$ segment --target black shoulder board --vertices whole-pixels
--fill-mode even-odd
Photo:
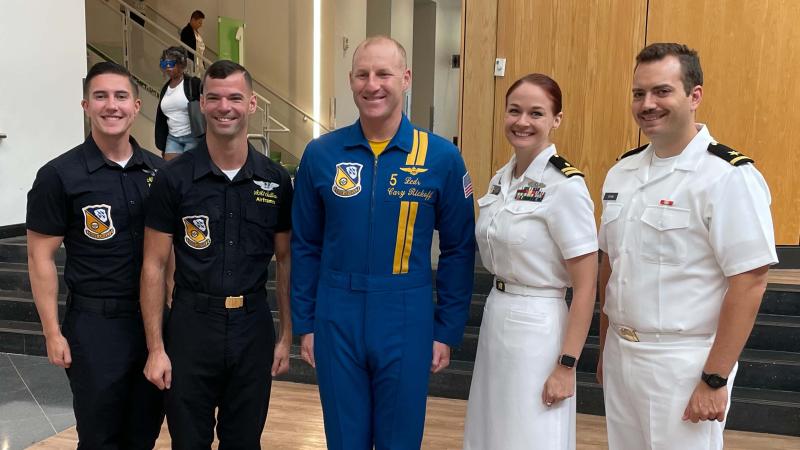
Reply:
[[[624,153],[617,158],[617,162],[627,157],[632,156],[639,153],[643,151],[647,148],[649,144],[645,144],[645,145],[635,148]]]
[[[711,142],[706,150],[714,155],[720,157],[734,166],[737,166],[749,163],[754,163],[754,160],[743,154],[722,144]]]
[[[568,177],[579,176],[584,177],[584,175],[581,171],[574,167],[566,160],[562,157],[558,155],[553,155],[548,161],[561,171],[564,175]]]

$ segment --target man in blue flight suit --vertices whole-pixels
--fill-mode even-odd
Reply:
[[[72,393],[80,449],[152,449],[159,434],[164,415],[162,394],[146,380],[142,372],[147,356],[143,323],[139,308],[139,277],[143,256],[144,206],[154,174],[163,164],[163,160],[140,147],[129,134],[141,105],[136,84],[127,69],[111,62],[101,62],[91,67],[85,79],[82,106],[91,124],[91,132],[84,142],[44,165],[39,171],[28,195],[26,224],[27,230],[29,272],[34,299],[42,324],[49,362],[66,369]],[[64,276],[68,290],[67,311],[60,329],[58,319],[58,279],[54,256],[63,242],[66,252]]]
[[[318,138],[307,146],[298,170],[293,210],[292,260],[296,269],[292,275],[292,314],[294,331],[301,336],[301,357],[317,369],[328,448],[335,449],[418,449],[421,445],[427,394],[428,371],[437,372],[448,366],[451,346],[460,344],[470,302],[474,262],[474,217],[471,181],[457,148],[444,139],[414,127],[402,113],[403,93],[409,86],[411,75],[402,46],[391,38],[380,36],[364,40],[354,52],[350,82],[360,119],[354,124]],[[437,304],[432,304],[431,244],[434,229],[438,229],[441,253],[437,273]]]

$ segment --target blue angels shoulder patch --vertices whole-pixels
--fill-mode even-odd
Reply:
[[[86,236],[93,240],[102,241],[109,239],[114,236],[116,232],[111,215],[111,206],[106,204],[101,204],[97,205],[89,205],[82,208],[84,216],[84,232]]]
[[[182,218],[185,230],[184,240],[189,247],[200,250],[210,246],[211,240],[208,215],[197,215],[195,216],[186,216]]]
[[[332,188],[333,193],[338,196],[345,198],[354,196],[361,192],[361,173],[363,165],[359,163],[345,162],[336,165],[336,171]]]

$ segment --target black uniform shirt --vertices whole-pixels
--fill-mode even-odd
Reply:
[[[267,269],[274,252],[274,233],[291,229],[291,206],[293,190],[289,174],[284,168],[250,147],[245,164],[231,182],[210,158],[207,146],[204,140],[200,145],[174,160],[157,175],[147,207],[146,227],[172,235],[176,259],[175,284],[177,288],[223,296],[247,294],[263,288],[267,280]]]
[[[132,137],[133,155],[124,169],[114,162],[106,160],[90,134],[86,141],[44,165],[38,172],[28,196],[26,226],[30,231],[53,236],[63,236],[67,256],[64,271],[65,280],[70,291],[92,297],[138,299],[143,244],[144,202],[156,171],[164,165],[163,160],[140,147]]]

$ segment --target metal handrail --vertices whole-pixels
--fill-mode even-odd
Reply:
[[[254,80],[259,87],[264,89],[274,96],[294,109],[305,117],[305,119],[310,120],[320,126],[326,132],[331,131],[317,119],[297,105],[284,97],[259,81]],[[213,63],[210,59],[198,55],[195,51],[173,36],[166,30],[151,19],[144,17],[145,22],[150,24],[156,29],[169,36],[180,45],[196,57],[200,57],[204,62]],[[137,9],[122,0],[113,0],[126,9],[126,16],[129,16],[131,10],[138,11]],[[269,104],[269,100],[256,92],[256,96]]]
[[[265,150],[265,155],[269,156],[270,148],[269,141],[264,135],[258,134],[248,134],[247,137],[248,141],[252,139],[260,141],[263,145]]]
[[[121,11],[120,13],[125,17],[126,23],[130,18],[131,11],[136,15],[157,30],[168,36],[173,43],[185,49],[189,53],[209,64],[214,62],[203,56],[198,55],[195,50],[192,49],[185,44],[150,18],[144,15],[139,14],[139,10],[132,6],[122,0],[113,0],[121,7],[125,9],[124,15]],[[118,12],[112,6],[108,4],[109,0],[105,0],[101,2],[113,11]],[[169,46],[169,44],[161,40],[164,45]],[[138,26],[147,31],[146,29],[137,23]],[[154,34],[151,31],[150,34]]]
[[[290,132],[291,130],[276,119],[270,116],[268,110],[270,105],[270,101],[265,101],[265,107],[256,105],[257,110],[260,111],[262,118],[262,131],[268,135],[271,132]],[[158,99],[160,98],[160,90],[156,87],[152,86],[145,80],[132,71],[131,74],[136,80],[140,84],[152,95]],[[113,61],[113,58],[97,48],[87,41],[88,49],[107,61]],[[134,21],[134,27],[137,27],[164,45],[167,46],[167,44],[157,36]],[[115,10],[109,6],[113,13],[123,16],[123,21],[129,19],[129,11],[123,12]],[[275,129],[269,128],[270,120],[276,123],[283,128]],[[144,114],[153,120],[148,114]],[[258,93],[254,93],[258,98]]]
[[[303,118],[310,120],[320,126],[325,132],[329,132],[331,130],[325,126],[317,120],[310,114],[305,111],[300,107],[276,92],[267,86],[256,80],[253,81],[260,87],[269,92],[283,102],[287,104],[300,113],[305,117]]]
[[[170,45],[140,24],[130,19],[131,13],[135,14],[139,12],[137,9],[120,0],[115,0],[123,10],[115,9],[106,1],[101,2],[114,13],[122,16],[123,24],[123,45],[128,49],[129,41],[130,27],[138,28],[158,41],[165,47]],[[268,135],[270,134],[269,123],[270,119],[277,122],[275,119],[270,117],[269,110],[271,102],[256,92],[253,94],[264,103],[266,107],[256,106],[262,116],[262,132]],[[172,36],[165,30],[150,19],[144,17],[145,23],[149,23],[173,40],[180,42],[179,44],[193,53],[195,52]],[[123,53],[124,64],[130,68],[130,63],[128,60],[128,51]],[[143,84],[153,90],[155,89],[139,77],[135,77]],[[284,126],[286,133],[291,131]],[[203,60],[208,61],[208,59],[203,57]],[[161,95],[156,95],[157,99]],[[142,16],[137,14],[138,17]]]
[[[165,16],[148,4],[145,4],[145,9],[162,19],[174,28],[176,32],[180,32],[182,28],[170,20]],[[151,13],[146,14],[149,16],[150,14]]]
[[[179,25],[173,22],[150,5],[145,3],[145,9],[152,13],[157,16],[164,22],[170,25],[179,36],[183,28]],[[218,53],[211,48],[207,43],[206,45],[206,51],[210,51],[214,56],[218,56]]]

